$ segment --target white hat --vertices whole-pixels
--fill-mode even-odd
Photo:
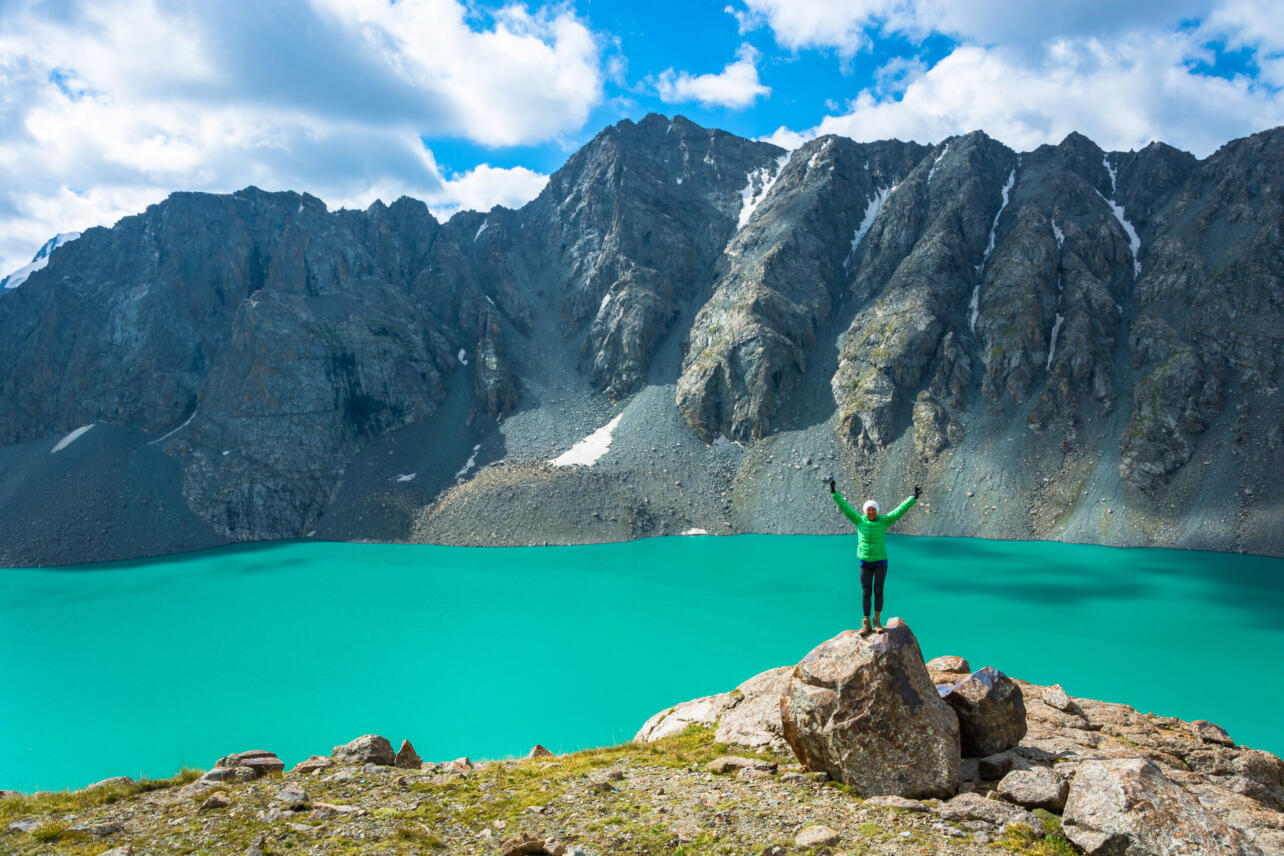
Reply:
[[[867,500],[862,507],[862,513],[868,514],[869,509],[873,509],[877,515],[879,511],[879,506],[877,502],[873,500]]]

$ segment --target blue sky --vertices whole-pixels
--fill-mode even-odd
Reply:
[[[1205,157],[1227,140],[1284,123],[1284,0],[1087,0],[1047,4],[1016,0],[727,0],[716,2],[597,0],[530,4],[464,0],[0,0],[0,273],[21,266],[53,233],[109,224],[178,190],[230,191],[247,185],[312,192],[334,208],[415,195],[444,217],[458,209],[523,204],[568,155],[608,124],[656,111],[792,147],[823,132],[864,140],[894,137],[930,142],[978,128],[1022,151],[1079,130],[1109,149],[1130,149],[1160,139]]]

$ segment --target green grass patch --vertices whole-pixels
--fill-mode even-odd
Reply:
[[[11,797],[0,801],[0,820],[7,822],[26,816],[64,811],[81,811],[101,805],[112,803],[141,793],[184,785],[198,778],[203,771],[191,768],[182,768],[175,776],[164,779],[154,779],[144,778],[128,784],[119,783],[75,791],[66,790]]]
[[[1015,824],[1008,827],[1003,838],[996,842],[996,846],[1023,856],[1079,856],[1079,851],[1059,832],[1048,834],[1042,834],[1023,824]],[[1046,830],[1048,824],[1046,818],[1041,817]],[[1059,821],[1056,825],[1059,831]]]

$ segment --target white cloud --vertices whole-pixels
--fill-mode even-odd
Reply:
[[[502,205],[509,208],[518,208],[533,199],[542,191],[549,177],[520,166],[506,169],[482,165],[445,182],[442,192],[428,200],[431,209],[440,217],[446,217],[458,210],[487,211],[496,205]]]
[[[970,46],[959,47],[908,86],[899,97],[882,97],[868,90],[861,92],[842,115],[827,116],[803,137],[834,133],[860,140],[895,138],[933,142],[953,134],[981,129],[1019,151],[1057,142],[1071,131],[1080,131],[1107,149],[1138,149],[1156,138],[1204,157],[1229,139],[1284,122],[1284,98],[1243,78],[1232,80],[1189,73],[1184,63],[1188,52],[1183,40],[1175,36],[1132,37],[1108,46],[1095,39],[1054,41],[1034,64],[1014,52]]]
[[[1075,3],[1033,4],[1019,0],[747,0],[742,26],[770,26],[779,44],[794,49],[828,49],[848,58],[870,44],[870,32],[919,39],[935,32],[958,41],[956,48],[929,69],[906,57],[895,57],[875,74],[875,83],[807,130],[781,128],[767,139],[786,146],[828,132],[865,140],[893,137],[929,142],[979,128],[1020,150],[1058,141],[1071,131],[1081,131],[1108,149],[1130,149],[1160,139],[1204,157],[1225,141],[1284,122],[1284,57],[1284,14],[1269,14],[1249,0],[1225,0],[1219,3],[1172,0],[1119,4],[1111,0],[1081,0]],[[1231,79],[1192,71],[1199,62],[1212,62],[1210,43],[1253,50],[1261,80],[1240,75]]]
[[[422,0],[392,4],[382,0],[231,0],[218,4],[148,0],[74,0],[63,4],[8,3],[0,30],[0,275],[23,264],[54,233],[113,223],[176,190],[230,191],[247,185],[310,191],[334,207],[412,195],[444,210],[518,203],[536,192],[544,177],[524,169],[504,170],[482,165],[456,178],[445,178],[421,137],[458,137],[488,146],[535,143],[576,132],[602,98],[603,73],[596,35],[566,5],[535,13],[514,4],[481,21],[462,0]]]
[[[759,97],[770,95],[771,89],[760,82],[757,70],[758,52],[751,45],[742,44],[736,52],[737,60],[727,65],[721,73],[714,74],[692,75],[687,71],[676,72],[671,68],[661,73],[655,83],[660,99],[666,103],[699,102],[707,106],[712,105],[740,108],[747,107]]]
[[[1025,0],[744,0],[745,12],[727,7],[739,20],[742,33],[764,26],[771,29],[778,43],[792,50],[827,48],[849,57],[873,44],[871,34],[899,34],[917,40],[935,32],[979,44],[1036,45],[1047,39],[1105,35],[1145,28],[1173,26],[1208,7],[1206,0],[1136,0],[1127,4],[1112,0],[1078,0],[1074,2],[1036,3]]]

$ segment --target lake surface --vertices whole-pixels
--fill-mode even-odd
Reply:
[[[763,669],[799,661],[813,646],[861,620],[854,536],[774,536],[675,537],[583,547],[478,548],[302,542],[233,547],[154,560],[44,570],[0,569],[0,787],[21,790],[75,788],[112,775],[170,776],[182,765],[209,768],[222,754],[264,747],[291,764],[368,732],[411,741],[427,761],[523,755],[537,741],[557,752],[627,741],[652,713],[687,699],[726,690]],[[1123,702],[1160,714],[1217,721],[1238,742],[1284,754],[1278,711],[1284,708],[1284,560],[1240,555],[1023,542],[891,536],[885,617],[902,616],[915,632],[926,657],[952,653],[1036,683],[1061,682],[1069,694]]]

